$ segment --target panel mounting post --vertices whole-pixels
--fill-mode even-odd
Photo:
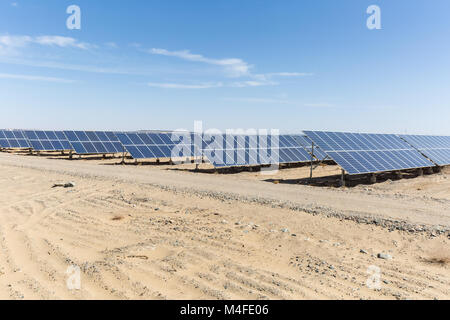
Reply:
[[[346,185],[345,174],[345,170],[342,169],[341,171],[340,184],[341,187],[345,187]]]
[[[121,164],[125,164],[125,148],[123,145],[122,159]]]
[[[313,169],[314,155],[313,157],[314,153],[314,142],[312,142],[311,154],[310,171],[310,183],[312,182],[313,174]]]

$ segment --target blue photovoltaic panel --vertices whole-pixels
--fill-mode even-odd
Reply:
[[[421,155],[418,151],[397,136],[392,134],[366,134],[318,131],[304,131],[305,134],[342,168],[350,174],[356,174],[371,173],[427,167],[432,167],[434,164]]]
[[[5,148],[30,148],[30,145],[27,140],[22,130],[0,130],[0,147]]]
[[[119,140],[134,159],[170,158],[193,157],[194,155],[194,134],[187,132],[122,132],[116,134]]]
[[[34,150],[43,151],[56,151],[71,150],[73,149],[71,145],[62,131],[54,131],[32,130],[23,130],[24,134],[28,140],[31,146]]]
[[[313,143],[307,136],[303,135],[293,135],[294,139],[304,148],[310,153],[312,153],[312,151],[314,156],[317,160],[321,161],[326,160],[327,156],[319,147],[315,145],[314,148],[314,152],[313,152],[312,147],[312,143]]]
[[[441,136],[419,135],[400,135],[400,137],[427,157],[435,163],[440,166],[446,165],[450,165],[450,136]]]
[[[114,132],[106,131],[64,131],[64,133],[70,143],[77,154],[97,154],[114,153],[118,153],[123,152],[123,147],[119,140]]]
[[[307,162],[311,160],[310,154],[302,147],[297,142],[291,135],[270,136],[254,135],[234,135],[230,134],[226,135],[221,134],[213,135],[203,134],[203,153],[215,167],[249,166],[256,165]]]

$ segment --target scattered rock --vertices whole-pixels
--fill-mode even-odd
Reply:
[[[289,231],[287,228],[283,228],[282,227],[281,232],[286,233],[290,232]]]
[[[377,258],[388,260],[391,260],[392,258],[392,256],[388,254],[382,253],[378,253],[377,256]]]
[[[365,250],[363,249],[362,249],[360,249],[360,253],[367,254],[369,253]]]
[[[60,184],[54,184],[52,187],[52,188],[57,187],[61,187],[68,188],[75,187],[75,183],[71,182],[66,182],[68,183]]]

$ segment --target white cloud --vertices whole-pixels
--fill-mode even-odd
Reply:
[[[275,73],[257,74],[255,74],[251,75],[252,78],[263,81],[267,81],[272,78],[275,77],[299,77],[312,76],[313,74],[314,73],[309,73],[291,72],[279,72]]]
[[[298,77],[311,76],[314,74],[312,73],[308,73],[290,72],[280,72],[276,73],[267,73],[266,76],[273,77],[271,76],[289,77]]]
[[[224,85],[220,82],[214,83],[193,84],[172,83],[155,83],[151,82],[146,84],[149,85],[147,86],[153,87],[169,89],[201,89],[214,88],[221,87]]]
[[[227,83],[219,82],[214,82],[193,84],[177,83],[167,83],[151,82],[146,84],[151,87],[174,89],[203,89],[225,87],[234,88],[255,87],[271,85],[275,85],[278,83],[272,82],[268,82],[246,81],[240,82],[231,82]]]
[[[46,46],[72,47],[82,49],[87,49],[94,46],[89,44],[81,42],[75,39],[70,37],[56,36],[52,36],[48,35],[35,37],[25,36],[15,36],[5,35],[0,37],[0,45],[4,48],[9,48],[11,49],[23,47],[33,43]]]
[[[0,46],[12,48],[23,47],[30,43],[33,39],[31,37],[27,36],[11,36],[5,35],[7,36],[0,36]]]
[[[236,87],[255,87],[273,85],[277,85],[278,83],[270,81],[254,81],[250,80],[248,81],[234,82],[229,86]]]
[[[325,103],[306,103],[308,104],[304,104],[304,106],[309,107],[318,107],[316,108],[324,107],[322,108],[330,107],[334,107],[334,105],[333,104]]]
[[[265,98],[225,98],[226,101],[244,102],[251,103],[261,103],[280,104],[287,104],[292,103],[286,100],[279,99]]]
[[[301,77],[313,75],[312,73],[288,72],[277,72],[262,74],[254,74],[251,72],[252,66],[241,59],[236,58],[216,59],[206,57],[200,54],[196,54],[192,53],[188,50],[174,51],[170,51],[166,49],[158,48],[153,48],[146,51],[152,54],[174,57],[189,61],[205,63],[222,67],[228,76],[237,77],[245,77],[250,80],[245,81],[235,82],[223,85],[227,87],[254,87],[274,85],[278,85],[278,83],[270,79],[275,77]]]
[[[18,6],[18,3],[17,2],[13,2],[12,1],[11,6],[16,7]]]
[[[242,60],[237,58],[215,59],[204,57],[203,55],[191,53],[189,50],[175,51],[169,51],[165,49],[157,48],[153,48],[147,51],[152,54],[177,57],[185,60],[206,63],[208,64],[222,66],[225,70],[230,76],[238,77],[248,75],[251,67],[249,64]]]
[[[64,47],[73,47],[81,49],[87,49],[91,46],[89,44],[80,42],[75,39],[70,37],[56,36],[50,36],[46,35],[48,36],[40,36],[35,38],[33,42],[43,45],[55,46]]]
[[[0,73],[0,79],[13,79],[17,80],[38,81],[56,82],[63,83],[72,83],[76,81],[71,80],[60,78],[51,77],[37,76],[28,75],[14,74]]]
[[[106,43],[105,44],[105,45],[111,48],[118,48],[118,45],[114,42],[108,42]]]

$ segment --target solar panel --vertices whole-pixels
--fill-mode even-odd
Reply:
[[[428,158],[438,165],[442,166],[445,165],[450,165],[450,136],[441,136],[419,135],[401,135],[399,136],[411,145],[418,150]]]
[[[304,148],[310,153],[314,153],[313,155],[317,160],[321,161],[326,160],[327,156],[316,144],[314,147],[314,151],[312,149],[312,143],[313,143],[307,136],[303,135],[293,135],[294,139]]]
[[[134,159],[170,158],[189,157],[194,156],[194,134],[187,132],[122,132],[116,134],[119,140]]]
[[[0,130],[0,147],[5,148],[30,148],[30,145],[27,140],[22,131],[23,130]]]
[[[304,133],[341,167],[350,174],[355,174],[372,173],[435,166],[429,161],[416,150],[397,136],[392,134],[365,134],[334,132],[312,131],[304,131]]]
[[[28,140],[31,146],[34,150],[41,151],[56,151],[71,150],[73,149],[71,145],[62,131],[53,131],[31,130],[23,130],[24,134]]]
[[[203,153],[215,167],[225,167],[246,166],[270,164],[288,163],[309,162],[311,158],[309,154],[303,147],[299,146],[295,139],[289,135],[272,136],[270,135],[265,136],[261,135],[203,134]]]
[[[119,140],[114,132],[108,131],[64,131],[64,133],[70,143],[77,154],[94,154],[117,153],[123,152],[123,147]]]

